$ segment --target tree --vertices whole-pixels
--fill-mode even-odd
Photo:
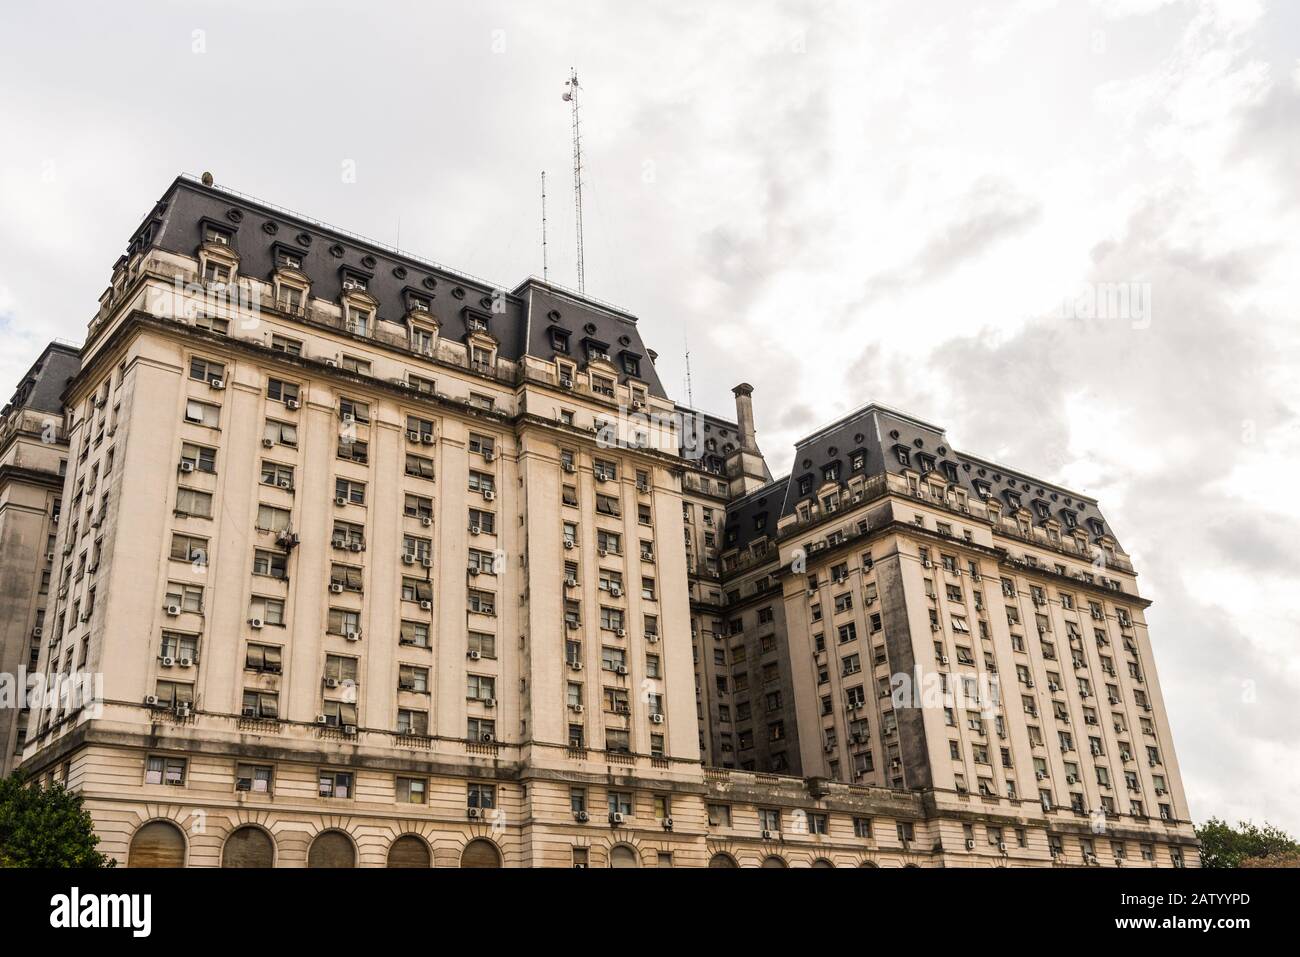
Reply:
[[[82,797],[56,784],[46,789],[36,782],[27,782],[17,772],[0,781],[0,867],[57,867],[100,868],[114,866],[115,862],[95,849],[100,840],[94,832],[91,816],[84,810]]]
[[[1240,822],[1236,828],[1217,818],[1212,818],[1195,829],[1201,844],[1202,867],[1219,868],[1293,866],[1276,862],[1289,859],[1300,853],[1300,844],[1284,831],[1267,823],[1259,827],[1250,822]]]

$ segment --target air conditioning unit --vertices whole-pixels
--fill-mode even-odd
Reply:
[[[622,825],[625,821],[625,815],[619,812],[611,812],[609,815],[609,820],[612,825]]]
[[[346,640],[353,642],[359,641],[361,638],[361,633],[358,631],[348,631],[345,636]]]
[[[358,734],[358,727],[355,725],[344,725],[342,730],[345,735],[354,736]]]
[[[965,840],[965,845],[967,850],[974,850],[975,846],[975,841],[972,837]]]
[[[474,525],[469,528],[469,534],[476,536],[481,533],[481,529],[479,525]]]
[[[481,699],[484,707],[488,709],[494,709],[497,703],[495,698],[489,698]]]
[[[38,638],[43,635],[43,626],[35,626],[32,631],[32,636]]]
[[[485,462],[492,462],[495,457],[495,452],[491,449],[485,449],[482,453],[483,458]]]
[[[663,714],[659,713],[655,713],[650,715],[651,723],[656,724],[663,724],[665,719]]]
[[[179,470],[183,473],[191,473],[195,471],[195,467],[194,463],[186,461],[179,462]]]
[[[490,732],[485,732],[480,735],[480,740],[484,743],[492,743],[494,740],[494,735]]]
[[[299,401],[295,399],[289,398],[284,400],[285,407],[290,410],[295,410],[299,408]]]
[[[175,662],[174,658],[170,656],[162,656],[161,659],[161,663],[163,667],[169,668],[174,666]]]
[[[175,708],[175,715],[180,718],[185,718],[191,716],[191,705],[184,703],[178,703]]]
[[[495,496],[494,490],[490,489],[484,489],[482,492],[482,496],[485,501],[490,501],[494,500]]]
[[[1071,785],[1076,784],[1078,780],[1077,776],[1073,775],[1067,775],[1066,780],[1067,784]]]
[[[431,517],[426,516],[421,518],[421,525],[427,528],[432,526],[433,522]]]
[[[334,582],[330,584],[330,592],[334,594],[341,594],[344,589],[341,583]]]
[[[146,695],[144,698],[144,702],[147,706],[156,707],[160,704],[158,697],[154,695]]]
[[[179,616],[182,610],[180,605],[170,604],[165,607],[165,612],[168,616],[173,617]]]
[[[649,633],[645,635],[645,640],[649,643],[657,643],[660,636],[656,633]]]
[[[1007,851],[1007,844],[1001,841],[997,843],[997,847],[1000,852],[1005,854]]]
[[[574,813],[575,820],[581,823],[587,823],[590,818],[588,811],[583,811],[578,811]]]
[[[773,840],[777,838],[778,832],[764,829],[761,833],[761,838],[764,840]]]
[[[402,554],[402,560],[403,564],[412,565],[415,563],[416,559],[415,555],[409,554]]]
[[[824,745],[824,752],[828,754],[833,753],[836,749],[836,744],[828,743]]]
[[[576,714],[580,714],[584,713],[585,709],[582,704],[570,704],[569,709]]]
[[[334,502],[336,506],[344,506],[348,504],[348,498],[341,496],[336,496]]]
[[[316,715],[316,723],[319,725],[326,725],[329,723],[329,719],[327,715],[321,714]]]
[[[264,623],[262,619],[254,617],[254,618],[249,619],[249,625],[254,629],[260,629],[263,627]]]
[[[421,566],[427,568],[431,568],[433,564],[432,558],[425,557],[420,560]]]
[[[624,676],[628,674],[628,670],[627,667],[623,665],[620,665],[615,668],[615,673],[620,676]]]
[[[565,587],[572,588],[577,587],[577,582],[576,578],[570,577],[565,579]]]
[[[610,585],[609,590],[611,595],[616,598],[621,597],[622,593],[621,587],[617,585]]]
[[[467,652],[467,656],[470,660],[474,660],[476,661],[481,659],[481,651],[472,649]]]
[[[358,553],[364,550],[364,545],[360,542],[350,542],[348,545],[348,549],[353,552]]]
[[[467,810],[468,819],[473,820],[481,820],[483,816],[482,809],[475,807],[469,807]]]
[[[566,627],[571,630],[574,630],[579,628],[581,624],[579,620],[566,619]]]
[[[1060,691],[1060,686],[1054,682],[1049,682],[1049,691],[1053,693]]]
[[[244,707],[241,712],[242,717],[249,718],[253,718],[257,716],[257,709],[252,707]]]
[[[434,443],[434,437],[432,433],[424,433],[419,437],[422,444],[430,445]]]
[[[339,687],[339,679],[334,677],[326,677],[324,680],[325,687],[332,689]]]
[[[584,666],[582,661],[577,660],[571,660],[567,663],[569,667],[574,670],[579,671],[583,670]]]
[[[420,608],[427,611],[431,609],[432,605],[431,601],[426,600],[422,600],[419,604]]]
[[[949,657],[945,655],[940,657],[940,661],[942,665],[949,665]]]
[[[470,565],[467,569],[468,574],[472,577],[476,576],[480,573],[480,569],[476,566]]]
[[[1048,775],[1045,771],[1040,770],[1036,772],[1036,778],[1041,781],[1046,779]]]
[[[616,629],[616,636],[619,638],[625,638],[627,633],[625,628],[619,627],[621,628]]]
[[[576,543],[570,539],[565,539],[563,542],[563,547],[567,550],[573,549]]]
[[[192,658],[186,657],[182,657],[178,659],[178,665],[183,668],[187,668],[192,667],[194,663]]]
[[[274,440],[267,438],[263,438],[261,441],[262,446],[268,449],[273,448],[275,444]]]
[[[1121,753],[1121,759],[1126,762],[1132,760],[1131,752],[1127,750],[1123,750]]]

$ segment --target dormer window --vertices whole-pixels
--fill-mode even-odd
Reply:
[[[1074,529],[1077,524],[1077,518],[1076,513],[1068,509],[1062,509],[1060,514],[1064,525],[1067,529]]]
[[[926,454],[918,455],[918,466],[922,474],[927,474],[935,469],[935,461],[934,457]]]
[[[802,476],[799,480],[798,488],[800,497],[804,497],[810,495],[812,491],[812,476]]]
[[[838,462],[834,462],[824,467],[822,471],[824,482],[833,482],[838,481],[840,467]]]
[[[612,398],[615,394],[613,382],[606,378],[598,376],[591,376],[591,388],[594,393]]]
[[[1019,494],[1009,491],[1005,493],[1008,506],[1013,510],[1019,510],[1021,507],[1021,500]]]
[[[300,314],[303,310],[305,295],[304,290],[299,287],[286,283],[277,283],[276,294],[276,307],[282,311],[294,314]]]
[[[285,249],[281,248],[276,251],[276,267],[279,269],[290,269],[300,271],[302,270],[302,258],[298,253]]]
[[[635,377],[639,377],[640,373],[639,358],[629,354],[624,354],[623,359],[623,367],[625,374]]]
[[[435,335],[433,331],[427,328],[419,326],[412,326],[410,330],[410,338],[411,348],[417,352],[430,355],[434,352]]]
[[[407,295],[407,306],[409,311],[426,313],[429,312],[429,301],[422,296],[412,293]]]
[[[894,450],[898,461],[901,466],[906,467],[910,466],[910,453],[907,447],[901,444],[895,446]]]
[[[976,481],[973,484],[976,494],[983,499],[987,499],[991,493],[991,487],[988,482]]]
[[[349,303],[347,307],[347,319],[348,331],[355,335],[368,336],[373,322],[373,313],[370,309]]]
[[[558,329],[551,329],[550,334],[551,344],[554,351],[558,353],[565,354],[569,354],[569,348],[570,334],[566,331]]]
[[[1091,531],[1094,536],[1099,538],[1103,536],[1104,532],[1104,527],[1102,522],[1097,519],[1089,519],[1088,524]]]
[[[1040,500],[1035,500],[1033,504],[1039,518],[1043,520],[1046,520],[1050,518],[1050,508],[1047,502]]]
[[[954,483],[958,481],[958,472],[956,463],[945,461],[941,465],[944,474],[948,481]]]
[[[203,242],[228,246],[231,244],[232,235],[229,231],[213,225],[204,225]]]
[[[586,344],[586,355],[588,362],[599,360],[609,362],[610,358],[606,348],[603,344],[590,340]]]
[[[858,451],[851,454],[851,471],[861,471],[865,469],[866,465],[866,451]]]
[[[230,265],[207,258],[205,262],[203,278],[206,283],[224,284],[230,281],[232,273]]]
[[[480,346],[474,346],[471,351],[471,365],[474,370],[483,373],[488,374],[493,371],[494,363],[494,356],[491,350]]]
[[[342,288],[345,293],[350,292],[367,292],[368,281],[363,277],[355,274],[347,273],[343,275]]]

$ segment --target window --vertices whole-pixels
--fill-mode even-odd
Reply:
[[[212,497],[210,493],[183,487],[178,487],[175,510],[178,515],[189,517],[212,518]]]
[[[778,832],[781,830],[781,813],[779,809],[760,808],[758,812],[760,829],[767,831]]]
[[[236,767],[235,775],[236,781],[236,790],[255,793],[270,793],[273,779],[273,766],[239,763]]]
[[[468,522],[471,533],[475,529],[484,534],[495,534],[495,513],[483,510],[471,508],[469,512]]]
[[[179,534],[173,534],[170,551],[170,555],[172,559],[192,562],[196,565],[207,566],[208,544],[208,539],[199,537]]]
[[[495,678],[490,676],[470,674],[467,677],[467,697],[471,700],[485,701],[495,699]]]
[[[263,504],[259,505],[256,523],[257,530],[262,531],[280,532],[289,529],[291,521],[291,514],[290,510]]]
[[[216,449],[187,442],[182,445],[180,462],[183,467],[188,464],[194,470],[211,473],[215,473],[215,467]]]
[[[269,447],[279,444],[289,447],[296,447],[298,443],[296,424],[268,419],[264,426],[263,445]]]
[[[467,808],[492,809],[496,807],[496,786],[489,784],[469,783],[467,787]]]
[[[479,614],[495,616],[495,597],[494,593],[475,589],[471,589],[468,594],[468,610]]]
[[[427,623],[408,621],[400,622],[399,643],[405,646],[428,648],[430,639],[429,625]]]
[[[271,338],[271,350],[295,356],[301,356],[302,342],[298,340],[277,334],[273,334]]]
[[[401,735],[422,736],[427,736],[428,724],[427,711],[399,708],[398,711],[396,732]]]
[[[496,658],[495,636],[488,633],[471,631],[468,635],[468,651],[477,652],[481,658]]]
[[[396,799],[398,803],[417,804],[427,804],[427,780],[423,778],[396,777]]]
[[[856,817],[853,820],[855,837],[867,839],[872,838],[872,821],[870,818]]]
[[[345,799],[351,797],[353,784],[353,776],[351,772],[321,770],[318,775],[318,795],[323,798],[330,798]]]
[[[426,457],[408,453],[405,457],[405,475],[430,480],[434,478],[433,460]]]
[[[282,649],[278,646],[256,643],[250,643],[247,648],[246,655],[245,669],[261,673],[279,674],[282,670]]]
[[[279,716],[278,694],[270,691],[254,690],[245,690],[242,697],[241,716],[248,718],[258,718],[272,720],[278,720]]]
[[[186,422],[216,429],[219,425],[221,406],[191,399],[186,402],[186,409],[184,417]]]
[[[225,364],[196,356],[191,358],[189,370],[189,378],[193,380],[211,383],[215,380],[220,381],[224,380],[225,374]]]
[[[257,549],[254,556],[253,571],[254,575],[269,577],[283,580],[287,580],[287,555],[281,552],[274,552],[264,549]]]
[[[201,613],[203,609],[203,586],[174,582],[169,582],[167,588],[164,604],[169,607],[174,606],[187,613]]]
[[[148,756],[146,765],[145,784],[160,784],[179,787],[184,786],[187,763],[186,759],[158,756]]]
[[[428,677],[429,673],[427,668],[411,665],[400,665],[398,686],[401,691],[417,693],[427,693],[429,689]]]

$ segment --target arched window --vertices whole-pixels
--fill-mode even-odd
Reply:
[[[333,830],[323,832],[314,839],[309,851],[308,868],[354,868],[356,864],[356,852],[351,840],[343,832]]]
[[[159,820],[149,822],[137,830],[130,843],[127,867],[136,868],[177,868],[185,866],[185,839],[180,829],[174,823]]]
[[[466,845],[461,857],[460,866],[464,868],[501,868],[501,855],[493,843],[483,839],[475,839]]]
[[[738,866],[734,858],[725,853],[716,853],[710,860],[708,866],[711,868],[737,868]]]
[[[783,868],[787,867],[786,862],[780,856],[773,855],[764,859],[761,866],[764,868]]]
[[[430,852],[427,844],[419,837],[409,834],[400,837],[391,844],[388,854],[387,863],[388,868],[428,868],[431,864]]]
[[[227,839],[223,849],[221,867],[226,868],[272,868],[274,863],[274,844],[269,835],[260,828],[252,826],[243,826],[231,833]]]
[[[627,845],[616,845],[610,852],[609,864],[610,868],[635,868],[640,866],[640,860],[635,850]]]
[[[835,864],[823,858],[820,858],[813,861],[811,867],[815,869],[833,869]]]
[[[874,861],[870,860],[865,860],[860,863],[859,868],[870,868],[874,869],[879,867]]]

